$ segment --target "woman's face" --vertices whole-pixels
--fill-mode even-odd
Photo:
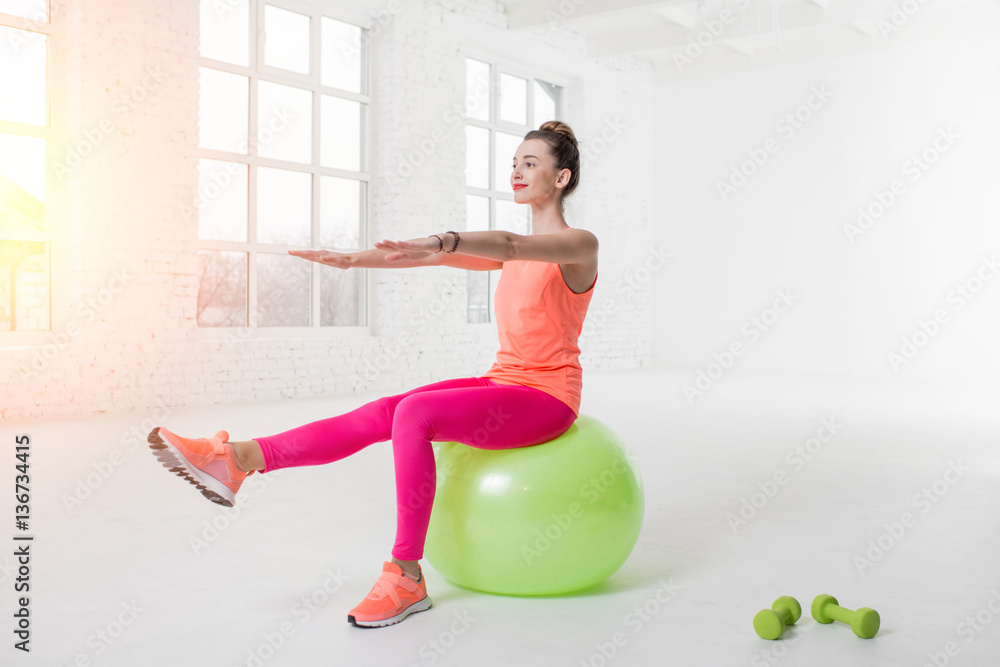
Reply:
[[[513,167],[510,180],[516,203],[526,203],[535,200],[559,196],[559,191],[569,183],[570,170],[566,169],[556,171],[554,161],[547,144],[542,139],[529,139],[520,144],[513,158]]]

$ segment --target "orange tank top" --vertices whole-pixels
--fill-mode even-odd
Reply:
[[[565,284],[559,264],[539,261],[508,260],[504,262],[494,297],[495,316],[500,345],[495,364],[483,375],[500,384],[518,384],[536,388],[561,400],[579,415],[582,385],[582,368],[578,360],[580,352],[577,342],[596,282],[585,293],[576,294]]]

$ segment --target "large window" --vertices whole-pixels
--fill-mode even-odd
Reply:
[[[364,272],[337,270],[288,255],[287,250],[315,248],[343,251],[359,250],[365,246],[369,176],[368,159],[369,96],[367,35],[364,28],[320,10],[318,5],[287,0],[201,0],[200,181],[198,207],[201,272],[197,317],[199,326],[317,327],[366,324]]]
[[[466,172],[467,180],[467,229],[471,231],[502,229],[521,234],[530,234],[530,207],[514,203],[510,182],[512,159],[525,134],[548,120],[561,119],[562,87],[494,61],[471,57],[466,60],[467,88],[466,92],[467,136]],[[471,323],[489,322],[491,318],[492,272],[469,271],[467,321]]]
[[[47,0],[0,0],[0,332],[30,332],[49,331],[52,326],[52,250],[53,238],[47,192],[47,155],[51,145],[50,98],[52,32]]]

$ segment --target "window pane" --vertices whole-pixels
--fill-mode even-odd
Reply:
[[[466,231],[486,231],[490,229],[489,222],[489,197],[474,195],[466,195],[467,206]]]
[[[220,251],[198,251],[201,267],[201,275],[198,299],[197,321],[199,326],[247,326],[247,253]]]
[[[491,91],[490,64],[472,59],[467,59],[467,75],[466,110],[468,118],[486,121],[490,121],[491,97]]]
[[[467,323],[484,323],[490,321],[489,302],[489,294],[490,272],[484,271],[467,271]]]
[[[311,187],[312,177],[309,173],[261,167],[257,170],[257,240],[261,243],[277,244],[293,246],[311,246]]]
[[[325,249],[338,250],[361,249],[361,207],[363,187],[361,181],[332,177],[322,176],[320,198],[320,238],[319,245]]]
[[[536,80],[534,84],[534,114],[533,125],[536,127],[549,120],[554,120],[559,118],[558,106],[562,88],[543,81]]]
[[[485,189],[489,189],[489,153],[490,131],[485,128],[467,125],[466,130],[467,137],[466,166],[467,186]]]
[[[312,91],[265,81],[260,81],[258,88],[258,154],[262,157],[285,160],[306,164],[312,164]]]
[[[213,0],[202,0],[200,7],[200,54],[204,57],[244,66],[249,66],[249,29],[250,5],[249,0],[228,0],[223,3]]]
[[[345,270],[321,266],[321,326],[360,326],[364,324],[363,283],[363,271]]]
[[[507,121],[523,125],[527,123],[527,80],[504,73],[500,77],[500,116],[501,120]]]
[[[490,322],[489,303],[489,272],[475,271],[467,271],[467,323]],[[467,214],[465,229],[469,231],[485,231],[489,229],[490,207],[490,197],[475,195],[466,195]]]
[[[45,139],[8,134],[0,134],[0,230],[42,230],[46,229],[45,214],[45,200],[46,196],[45,181]]]
[[[36,33],[0,26],[0,92],[0,120],[43,126],[47,125],[46,110],[46,56],[49,37]]]
[[[49,243],[8,241],[0,241],[0,331],[49,331],[50,295],[50,276]]]
[[[322,85],[334,87],[357,93],[363,93],[361,88],[363,69],[361,47],[363,35],[360,27],[323,16],[322,23],[322,66],[321,71]]]
[[[200,147],[246,154],[248,147],[249,80],[245,77],[203,67],[200,71]]]
[[[510,181],[513,159],[518,147],[522,141],[521,136],[500,132],[496,132],[495,179],[494,189],[504,191],[511,191]]]
[[[48,13],[48,0],[0,0],[0,12],[44,22],[48,22],[49,18]]]
[[[199,163],[199,239],[206,239],[243,242],[247,241],[248,213],[248,165],[202,158]]]
[[[496,228],[512,232],[523,235],[529,234],[528,216],[527,214],[528,206],[521,204],[517,204],[512,201],[498,199],[496,202],[496,213],[497,217]]]
[[[321,162],[323,166],[356,171],[361,171],[362,104],[354,101],[322,95],[322,123]]]
[[[259,254],[257,260],[258,326],[309,326],[310,322],[311,262],[289,255]]]
[[[310,17],[305,15],[270,5],[265,5],[265,64],[271,66],[305,74],[310,72]]]

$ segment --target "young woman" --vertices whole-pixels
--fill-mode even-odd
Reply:
[[[486,449],[517,448],[545,443],[567,431],[579,413],[582,379],[577,342],[597,278],[598,241],[591,232],[568,227],[563,217],[563,201],[578,185],[580,166],[578,145],[571,129],[562,122],[551,121],[526,134],[515,155],[510,179],[515,201],[532,208],[532,235],[525,236],[502,231],[446,232],[407,241],[384,241],[365,252],[291,251],[294,256],[342,269],[437,266],[486,271],[502,269],[494,300],[500,344],[495,363],[483,376],[445,380],[371,402],[345,414],[308,424],[273,436],[232,443],[226,430],[212,438],[187,439],[158,426],[149,435],[150,446],[165,467],[197,487],[211,501],[230,507],[244,479],[250,474],[297,466],[318,465],[340,460],[375,442],[392,441],[397,492],[397,533],[392,552],[370,594],[347,615],[350,623],[361,626],[386,626],[431,607],[420,565],[431,512],[436,472],[431,441],[455,441]]]

